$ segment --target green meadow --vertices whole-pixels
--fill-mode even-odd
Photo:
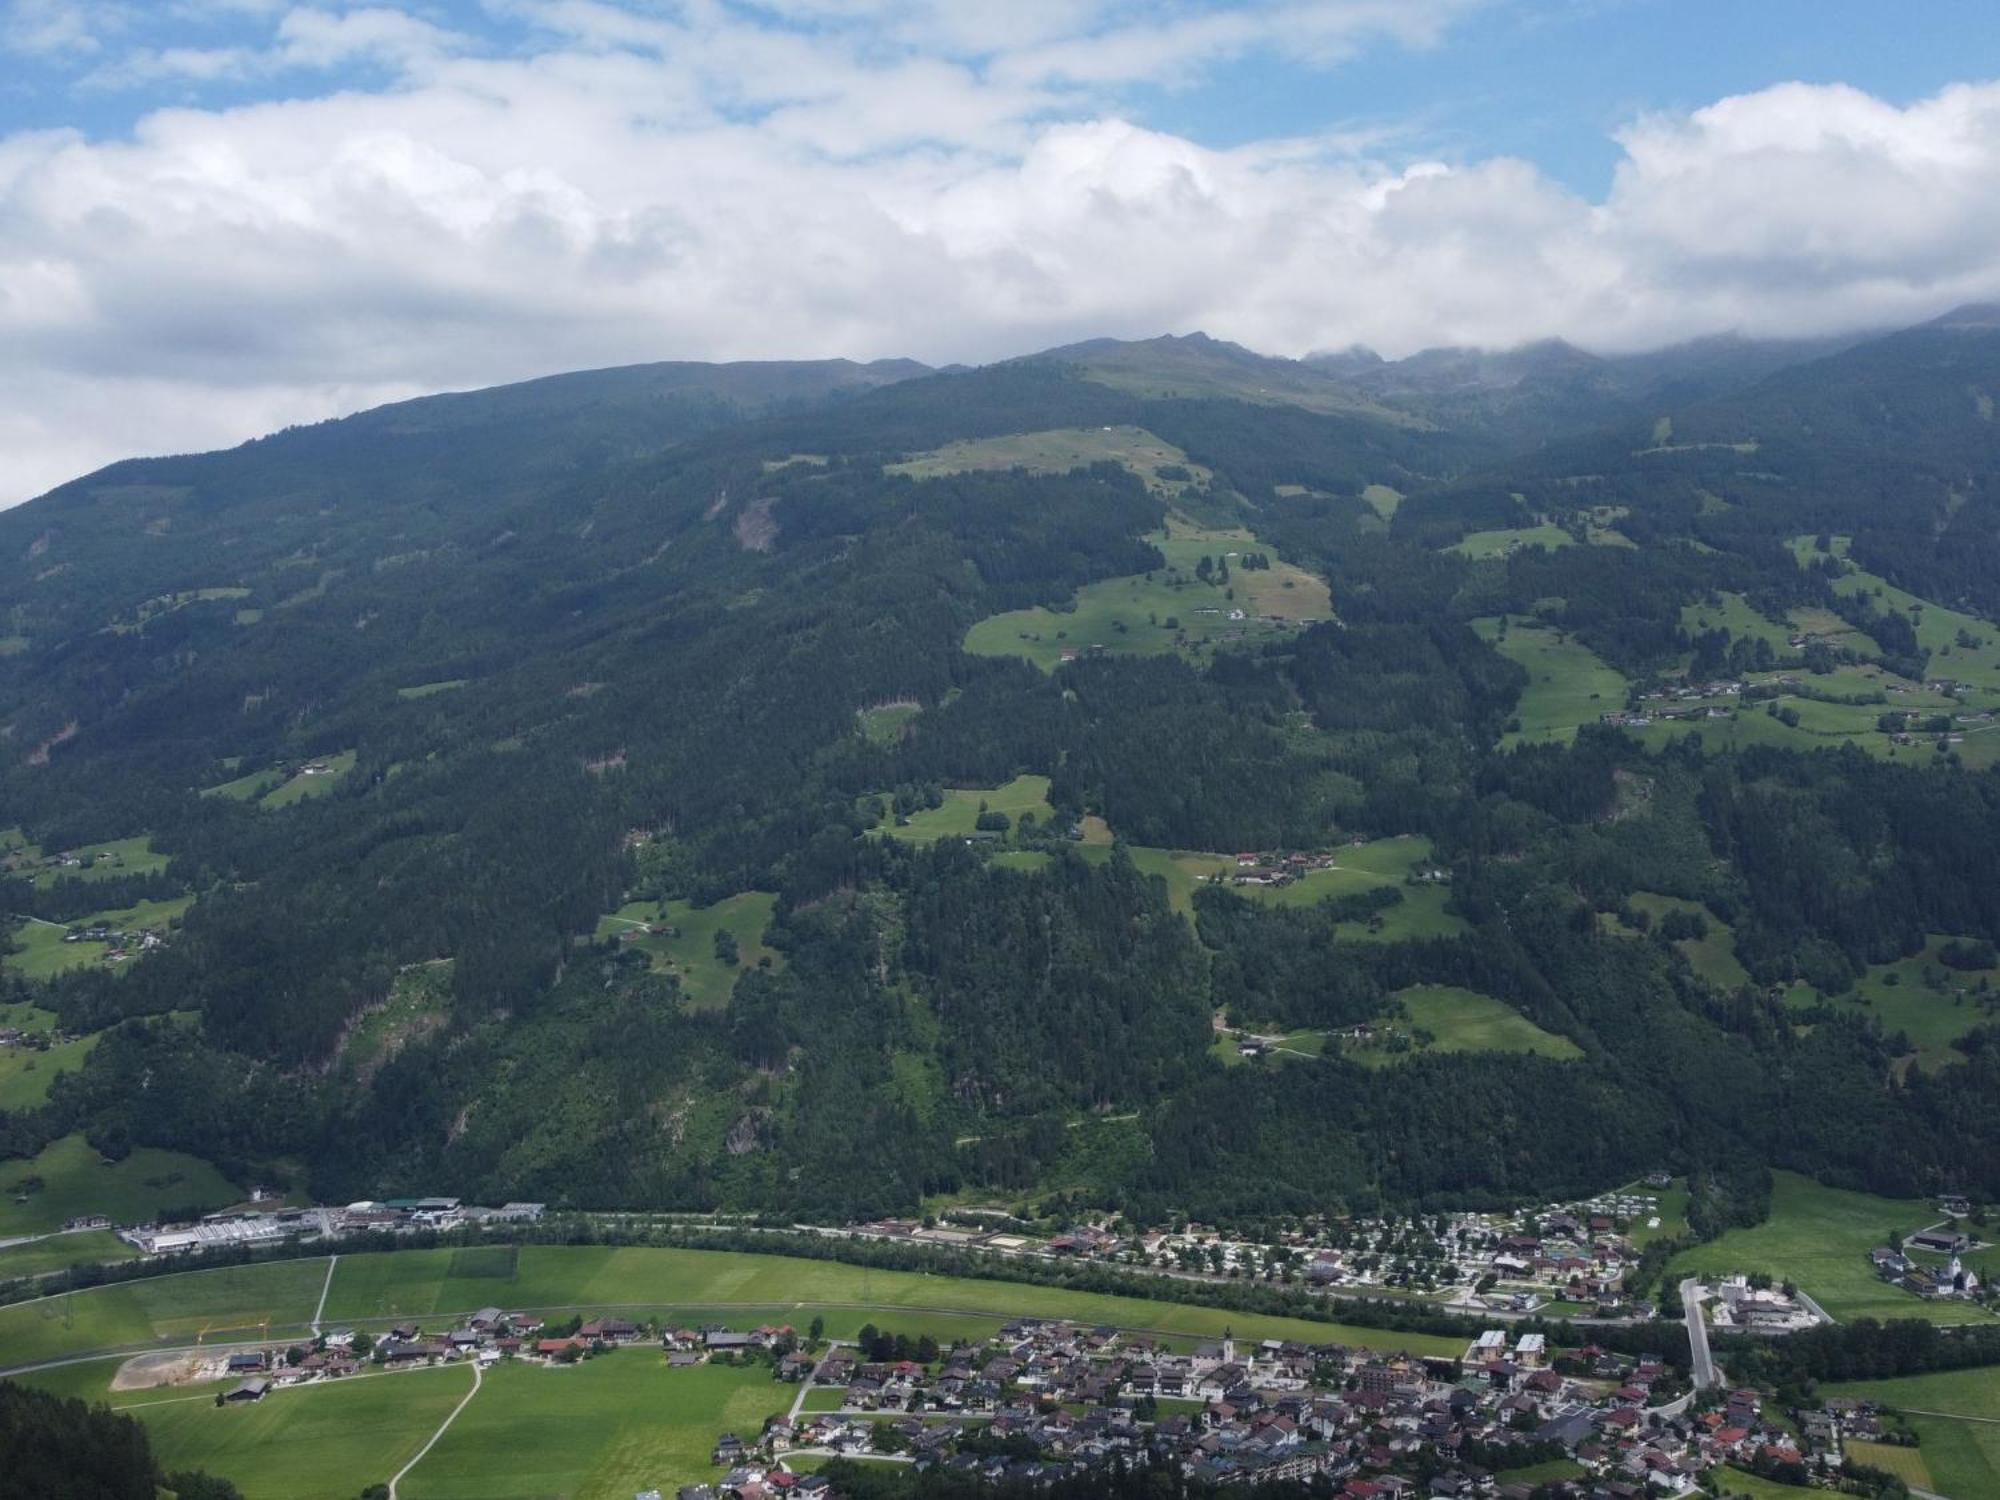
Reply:
[[[1960,1500],[2000,1494],[2000,1367],[1983,1367],[1890,1379],[1828,1384],[1823,1393],[1875,1401],[1902,1411],[1920,1441],[1917,1450],[1868,1447],[1861,1460],[1900,1474],[1908,1483]],[[1893,1466],[1895,1457],[1913,1453],[1930,1477],[1928,1482]]]
[[[98,965],[108,950],[106,943],[92,941],[67,942],[66,937],[70,925],[87,926],[102,924],[127,931],[148,930],[164,932],[170,929],[194,902],[191,895],[160,901],[144,900],[130,907],[93,913],[76,919],[74,924],[56,924],[32,919],[24,920],[11,934],[17,950],[0,959],[0,964],[30,979],[44,979],[68,970]]]
[[[726,1005],[739,973],[768,959],[775,965],[782,957],[763,942],[777,900],[773,893],[751,891],[740,893],[700,909],[683,900],[631,903],[599,921],[596,937],[626,941],[627,945],[648,955],[655,969],[675,974],[692,1009],[718,1009]],[[738,962],[731,966],[715,955],[715,934],[726,929],[738,943]],[[649,926],[656,931],[625,939],[624,934],[639,932]]]
[[[954,473],[1004,471],[1018,468],[1037,473],[1061,473],[1103,462],[1118,463],[1157,492],[1176,495],[1191,485],[1206,486],[1213,473],[1190,460],[1185,453],[1143,429],[1126,425],[1102,428],[1061,429],[956,442],[887,467],[886,472],[918,478],[933,478]]]
[[[888,836],[914,843],[927,843],[946,838],[965,838],[974,833],[981,808],[1006,815],[1011,824],[1017,824],[1023,814],[1030,814],[1046,828],[1055,816],[1048,801],[1049,777],[1024,774],[997,788],[945,788],[941,806],[915,811],[902,825],[886,820],[879,830]],[[889,810],[884,798],[885,816]]]
[[[1697,976],[1722,989],[1733,990],[1752,982],[1737,957],[1733,927],[1714,916],[1701,903],[1650,892],[1635,892],[1630,899],[1631,907],[1650,916],[1655,928],[1664,917],[1675,912],[1700,916],[1708,929],[1703,937],[1676,940],[1673,945],[1687,959]],[[1625,928],[1614,917],[1606,916],[1606,929],[1624,936],[1638,936],[1637,930]]]
[[[1906,1235],[1940,1220],[1934,1207],[1920,1201],[1887,1199],[1869,1194],[1824,1186],[1791,1173],[1775,1172],[1771,1214],[1765,1222],[1750,1228],[1735,1229],[1680,1254],[1669,1267],[1668,1277],[1758,1272],[1793,1281],[1818,1300],[1833,1317],[1846,1322],[1860,1317],[1919,1319],[1945,1324],[1992,1320],[1992,1314],[1956,1300],[1925,1300],[1879,1279],[1867,1259],[1868,1250],[1885,1243],[1891,1230]],[[1994,1255],[1986,1251],[1969,1262],[1985,1273]]]
[[[898,742],[907,731],[908,726],[923,709],[915,702],[901,701],[877,705],[857,711],[857,719],[861,733],[870,743],[887,746]]]
[[[788,1321],[821,1307],[844,1311],[855,1325],[887,1314],[938,1315],[993,1324],[1018,1315],[1057,1317],[1199,1337],[1214,1336],[1232,1325],[1239,1337],[1287,1337],[1444,1353],[1452,1340],[1229,1312],[1197,1306],[978,1279],[884,1270],[767,1254],[637,1247],[529,1246],[513,1254],[493,1249],[413,1251],[347,1256],[338,1265],[325,1312],[328,1321],[376,1320],[467,1312],[489,1304],[518,1308],[635,1308],[688,1313],[735,1310],[731,1322],[754,1314]]]
[[[99,1039],[95,1034],[56,1044],[45,1050],[23,1047],[0,1048],[0,1111],[16,1111],[35,1108],[45,1101],[54,1080],[63,1073],[79,1069]]]
[[[138,1252],[109,1231],[93,1230],[53,1236],[0,1248],[0,1281],[67,1269],[73,1265],[110,1263],[135,1258]]]
[[[1348,1046],[1349,1057],[1372,1066],[1388,1066],[1426,1052],[1519,1052],[1559,1059],[1577,1058],[1583,1055],[1574,1042],[1541,1029],[1516,1010],[1491,996],[1451,986],[1421,985],[1398,991],[1395,996],[1405,1016],[1391,1023],[1397,1033],[1429,1032],[1432,1039],[1405,1051],[1394,1051],[1377,1044]]]
[[[712,1364],[671,1370],[655,1348],[630,1348],[597,1357],[565,1369],[505,1363],[488,1374],[477,1397],[398,1489],[412,1500],[526,1500],[558,1495],[578,1500],[624,1500],[649,1488],[671,1493],[680,1486],[717,1477],[709,1456],[721,1432],[754,1438],[768,1416],[788,1410],[795,1387],[774,1380],[768,1367]]]
[[[1848,993],[1827,1001],[1808,985],[1795,985],[1785,998],[1794,1009],[1826,1003],[1841,1011],[1874,1018],[1887,1033],[1906,1033],[1913,1047],[1904,1066],[1912,1064],[1931,1070],[1964,1061],[1951,1044],[1976,1027],[1993,1021],[2000,1012],[2000,969],[1964,971],[1947,968],[1936,957],[1947,937],[1932,933],[1921,952],[1909,958],[1872,966]]]
[[[1572,636],[1520,615],[1502,618],[1495,616],[1473,620],[1474,628],[1500,652],[1527,670],[1530,679],[1523,691],[1516,712],[1520,728],[1502,737],[1502,745],[1572,740],[1579,726],[1597,721],[1601,714],[1623,710],[1628,689],[1627,680]]]
[[[326,1278],[327,1258],[316,1258],[204,1270],[109,1285],[0,1307],[0,1366],[13,1366],[101,1351],[127,1351],[298,1336],[306,1332]]]
[[[327,795],[354,769],[358,753],[351,749],[316,758],[307,764],[324,767],[319,774],[309,774],[303,769],[258,797],[258,804],[267,809],[282,809],[309,798]]]
[[[0,1162],[0,1238],[49,1232],[78,1216],[104,1213],[116,1223],[145,1222],[162,1206],[222,1207],[241,1200],[241,1191],[200,1158],[153,1148],[137,1148],[117,1163],[105,1163],[79,1134],[56,1139],[34,1157]]]
[[[200,1394],[149,1393],[153,1400],[125,1400],[119,1408],[144,1423],[156,1454],[165,1468],[199,1467],[232,1480],[249,1500],[351,1500],[367,1484],[385,1482],[416,1454],[472,1386],[471,1369],[459,1365],[349,1378],[323,1384],[275,1391],[257,1403],[216,1407],[213,1387],[197,1388]],[[407,1480],[403,1493],[417,1493]]]
[[[1789,643],[1794,630],[1789,624],[1774,622],[1753,609],[1742,593],[1721,592],[1709,600],[1683,607],[1680,614],[1681,629],[1691,636],[1715,630],[1727,630],[1733,638],[1765,642],[1780,661],[1800,655]]]
[[[1477,560],[1498,558],[1526,547],[1541,547],[1551,550],[1575,544],[1575,540],[1568,531],[1551,523],[1541,523],[1531,527],[1496,529],[1470,533],[1446,550]]]
[[[1276,558],[1246,530],[1206,530],[1172,517],[1165,532],[1147,537],[1165,558],[1166,567],[1089,584],[1078,591],[1070,610],[1053,610],[1039,606],[989,617],[971,626],[962,646],[971,655],[1022,656],[1051,672],[1068,657],[1081,654],[1136,655],[1177,651],[1197,657],[1227,642],[1256,640],[1274,631],[1332,617],[1331,595],[1324,581]],[[1201,579],[1196,571],[1203,556],[1231,566],[1226,583]],[[1272,559],[1270,568],[1245,570],[1237,562],[1243,552],[1261,552]]]

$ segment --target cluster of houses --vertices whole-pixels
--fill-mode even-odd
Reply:
[[[1712,1322],[1718,1330],[1770,1335],[1791,1333],[1810,1328],[1821,1320],[1799,1296],[1778,1287],[1754,1285],[1748,1276],[1738,1274],[1724,1279],[1717,1287],[1717,1300]]]
[[[785,1466],[800,1454],[883,1455],[997,1481],[1045,1483],[1116,1463],[1171,1466],[1191,1480],[1213,1483],[1317,1479],[1348,1500],[1523,1500],[1544,1490],[1545,1477],[1508,1484],[1505,1473],[1568,1458],[1578,1474],[1569,1494],[1631,1499],[1691,1494],[1715,1466],[1838,1465],[1838,1439],[1867,1431],[1859,1403],[1813,1415],[1826,1439],[1808,1442],[1764,1415],[1756,1393],[1736,1392],[1700,1410],[1662,1358],[1616,1354],[1591,1345],[1557,1359],[1539,1335],[1483,1334],[1460,1359],[1418,1358],[1275,1340],[1244,1344],[1232,1339],[1177,1353],[1147,1335],[1023,1318],[983,1343],[955,1345],[932,1363],[864,1361],[838,1345],[812,1366],[808,1390],[838,1389],[840,1408],[775,1415],[754,1439],[725,1433],[712,1455],[724,1476],[681,1491],[681,1500],[754,1500],[801,1491]]]
[[[1879,1246],[1868,1253],[1879,1278],[1924,1298],[1977,1298],[1984,1288],[1978,1273],[1962,1264],[1961,1255],[1981,1246],[1967,1233],[1944,1224],[1909,1236],[1901,1246]],[[1919,1262],[1910,1255],[1911,1250],[1949,1257],[1943,1264]]]
[[[1630,1232],[1661,1227],[1661,1203],[1655,1192],[1623,1191],[1576,1203],[1507,1214],[1460,1213],[1401,1219],[1360,1218],[1304,1225],[1270,1240],[1243,1240],[1199,1224],[1121,1235],[1102,1223],[1074,1223],[1051,1237],[1028,1235],[1012,1223],[993,1229],[888,1218],[847,1227],[843,1234],[984,1251],[1009,1257],[1050,1259],[1087,1258],[1144,1269],[1284,1282],[1317,1291],[1362,1294],[1393,1290],[1430,1290],[1455,1310],[1527,1315],[1556,1300],[1591,1308],[1600,1317],[1647,1316],[1647,1309],[1630,1307],[1626,1279],[1641,1257]]]

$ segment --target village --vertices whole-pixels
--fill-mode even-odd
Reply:
[[[1651,1316],[1651,1307],[1636,1304],[1626,1290],[1627,1275],[1640,1261],[1639,1240],[1669,1228],[1662,1198],[1673,1180],[1657,1176],[1646,1186],[1508,1214],[1445,1213],[1396,1219],[1371,1217],[1306,1222],[1271,1240],[1248,1240],[1197,1224],[1120,1233],[1107,1223],[1078,1223],[1046,1238],[983,1222],[977,1213],[931,1222],[880,1219],[845,1231],[858,1236],[952,1246],[1000,1254],[1089,1259],[1169,1275],[1264,1281],[1340,1295],[1422,1299],[1457,1313],[1523,1317],[1542,1313],[1617,1321]]]
[[[1753,1391],[1695,1391],[1661,1356],[1551,1347],[1541,1333],[1482,1332],[1458,1358],[1390,1354],[1293,1341],[1219,1339],[1185,1348],[1147,1334],[1027,1318],[1010,1321],[989,1338],[946,1346],[863,1328],[857,1341],[825,1341],[785,1325],[684,1327],[609,1316],[551,1326],[540,1317],[488,1307],[436,1330],[408,1320],[380,1336],[338,1328],[304,1344],[238,1349],[208,1358],[181,1378],[237,1380],[214,1398],[219,1406],[257,1403],[283,1387],[442,1363],[516,1361],[556,1368],[598,1358],[662,1358],[671,1370],[714,1362],[769,1367],[774,1381],[797,1387],[788,1406],[754,1432],[721,1433],[714,1442],[714,1479],[680,1489],[679,1500],[749,1500],[830,1494],[825,1477],[803,1470],[833,1456],[938,1466],[990,1479],[1044,1483],[1109,1464],[1169,1465],[1191,1480],[1219,1483],[1323,1477],[1346,1500],[1521,1500],[1554,1493],[1621,1500],[1694,1494],[1706,1472],[1722,1465],[1802,1479],[1839,1468],[1844,1438],[1880,1438],[1882,1420],[1866,1403],[1829,1401],[1822,1408],[1770,1415]]]

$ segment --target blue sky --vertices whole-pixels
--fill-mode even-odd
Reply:
[[[1851,84],[1890,102],[1907,103],[1978,70],[2000,74],[2000,6],[1985,0],[1928,0],[1913,8],[1865,0],[1525,0],[1469,6],[1433,45],[1378,45],[1334,63],[1297,62],[1279,45],[1228,58],[1191,75],[1106,90],[1100,97],[1141,122],[1217,147],[1331,130],[1368,133],[1391,155],[1467,158],[1517,154],[1581,193],[1602,194],[1620,155],[1613,133],[1641,114],[1682,111],[1783,80]],[[164,0],[146,5],[67,0],[11,0],[21,26],[71,16],[87,44],[18,52],[0,88],[0,131],[70,127],[100,138],[117,138],[154,108],[191,105],[214,108],[334,90],[392,87],[398,69],[363,56],[252,77],[118,76],[119,59],[135,53],[258,47],[289,7],[278,0]],[[530,57],[557,37],[525,7],[472,0],[389,6],[462,34],[500,56]],[[676,6],[635,4],[636,11],[672,11]]]
[[[210,446],[408,395],[650,358],[910,357],[981,361],[1089,337],[1201,330],[1285,356],[1364,342],[1392,356],[1443,343],[1502,347],[1545,336],[1616,351],[1722,332],[1786,337],[1892,326],[2000,295],[2000,4],[1941,0],[1907,8],[1860,0],[474,0],[405,5],[336,0],[0,0],[0,504],[122,454]]]

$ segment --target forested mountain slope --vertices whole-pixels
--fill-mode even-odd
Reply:
[[[1152,1218],[1585,1193],[1666,1166],[1730,1191],[1772,1163],[1887,1192],[2000,1189],[1994,1001],[2000,741],[2000,598],[1972,560],[1994,549],[2000,336],[1969,315],[1746,380],[1509,457],[1500,420],[1411,406],[1209,341],[1084,347],[968,373],[893,366],[643,367],[396,407],[209,456],[124,463],[0,516],[0,794],[8,1024],[59,1028],[77,1059],[0,1095],[0,1149],[24,1157],[79,1129],[103,1150],[167,1145],[342,1199],[400,1191],[843,1216],[941,1200],[1099,1202]],[[1246,1063],[1237,1036],[1293,1039]]]

